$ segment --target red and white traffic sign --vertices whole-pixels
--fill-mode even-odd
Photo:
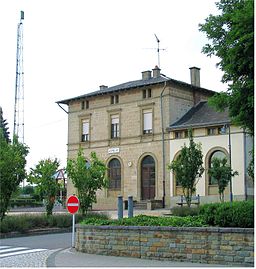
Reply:
[[[69,212],[69,213],[74,214],[78,211],[79,207],[79,198],[78,200],[77,196],[73,195],[69,197],[67,201],[67,208]]]

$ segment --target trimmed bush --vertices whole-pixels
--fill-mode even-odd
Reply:
[[[200,207],[200,213],[207,224],[212,226],[227,227],[254,228],[254,201],[236,201],[231,203],[230,202],[220,203],[207,204]]]
[[[172,214],[175,216],[182,216],[180,217],[189,216],[195,216],[199,215],[199,208],[197,207],[191,207],[183,206],[181,207],[176,207],[172,208]]]
[[[104,225],[125,226],[161,226],[182,227],[198,227],[207,226],[204,222],[201,216],[197,216],[177,217],[160,217],[141,215],[139,215],[132,218],[124,218],[120,220],[108,220],[91,218],[83,220],[80,224],[89,225],[100,225],[98,226]]]

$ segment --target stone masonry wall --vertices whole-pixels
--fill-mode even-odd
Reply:
[[[194,228],[158,227],[143,227],[131,226],[127,227],[121,226],[93,226],[77,225],[77,230],[76,249],[79,251],[93,254],[134,257],[146,259],[168,260],[175,261],[182,261],[239,266],[254,266],[254,229],[230,228]]]

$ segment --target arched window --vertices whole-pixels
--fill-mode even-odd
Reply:
[[[109,188],[113,190],[121,190],[121,165],[119,160],[115,158],[109,162],[108,168],[109,166],[108,175],[110,182]]]
[[[211,155],[209,159],[209,168],[213,167],[212,166],[212,162],[213,158],[224,159],[222,158],[227,158],[226,154],[223,152],[219,150],[215,151],[211,154]],[[209,176],[209,185],[217,185],[217,180],[213,177]]]

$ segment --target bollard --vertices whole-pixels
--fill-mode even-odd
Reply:
[[[118,219],[122,219],[123,217],[123,197],[119,195],[118,198]]]
[[[128,218],[132,218],[133,216],[133,196],[128,196]]]

